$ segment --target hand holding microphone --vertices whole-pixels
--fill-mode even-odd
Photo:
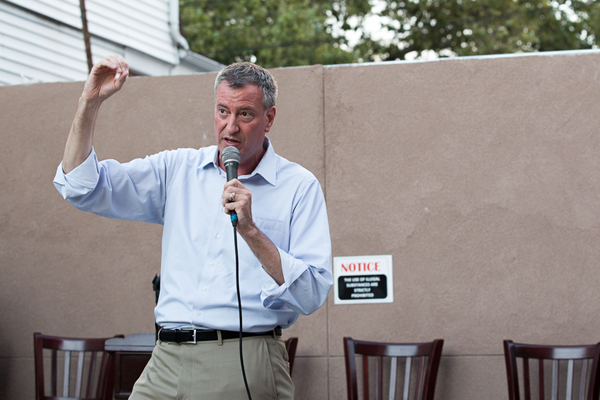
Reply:
[[[236,211],[244,210],[246,215],[250,214],[251,210],[249,206],[251,203],[251,194],[237,179],[237,174],[238,168],[241,158],[239,151],[235,146],[228,146],[223,151],[221,155],[222,161],[226,171],[227,177],[227,181],[222,196],[223,204],[226,213],[230,215],[233,226],[237,226],[238,220],[238,216]]]

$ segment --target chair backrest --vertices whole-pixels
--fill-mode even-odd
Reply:
[[[296,337],[291,337],[285,340],[285,345],[288,355],[290,368],[289,369],[290,377],[292,374],[293,368],[296,351],[298,342],[298,338]]]
[[[420,343],[393,343],[360,341],[344,336],[344,348],[348,396],[348,400],[359,400],[359,395],[356,360],[357,355],[362,355],[362,384],[363,400],[371,399],[382,400],[384,396],[384,389],[387,388],[387,399],[392,400],[397,398],[404,400],[433,400],[435,392],[435,387],[443,345],[443,339],[437,339],[432,342]],[[369,380],[371,369],[370,359],[375,361],[375,380],[372,384]],[[389,377],[384,383],[384,375]],[[375,392],[374,397],[369,393]],[[399,393],[398,398],[395,393]],[[397,379],[399,375],[401,379]]]
[[[95,400],[102,400],[106,393],[106,397],[112,399],[112,393],[107,392],[112,388],[107,388],[112,380],[114,372],[114,361],[111,355],[104,351],[105,341],[111,338],[70,338],[50,336],[34,333],[35,372],[36,382],[36,400],[56,399],[61,398]],[[44,374],[44,348],[50,351],[50,377]],[[76,366],[71,364],[71,359],[77,353]],[[50,386],[49,394],[46,393],[46,385],[48,381]],[[62,366],[61,370],[58,368],[59,360]],[[114,337],[123,337],[123,335],[118,335]]]
[[[562,346],[539,345],[514,343],[510,340],[504,340],[504,352],[508,383],[509,400],[521,400],[521,393],[525,400],[537,399],[598,400],[600,391],[598,371],[598,363],[600,355],[600,343],[595,345]],[[522,359],[520,374],[517,359]]]

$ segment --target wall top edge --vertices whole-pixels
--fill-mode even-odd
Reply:
[[[446,57],[433,59],[417,60],[403,60],[376,62],[341,64],[328,65],[322,66],[325,68],[352,67],[379,66],[385,65],[408,64],[440,62],[446,62],[472,60],[483,60],[507,58],[536,57],[574,56],[581,55],[600,54],[600,49],[590,49],[588,50],[566,50],[558,51],[536,52],[487,55],[454,57]]]

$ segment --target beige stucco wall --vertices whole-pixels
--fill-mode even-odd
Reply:
[[[344,399],[346,395],[343,359],[342,336],[368,340],[415,341],[446,339],[436,398],[442,400],[506,399],[502,339],[560,344],[600,342],[600,321],[597,317],[600,249],[600,138],[598,131],[600,52],[582,52],[494,58],[470,58],[429,62],[274,69],[280,88],[277,120],[270,136],[277,152],[311,169],[323,184],[328,204],[334,256],[392,254],[394,265],[394,304],[334,305],[332,297],[320,311],[302,319],[285,333],[300,339],[294,376],[298,399]],[[80,212],[59,197],[51,182],[60,157],[83,83],[0,87],[0,245],[2,324],[0,331],[0,399],[33,399],[33,332],[74,336],[107,336],[153,330],[151,279],[159,270],[161,227],[143,223],[110,220]],[[125,89],[103,106],[96,128],[95,146],[99,157],[125,161],[166,149],[212,145],[212,86],[215,74],[179,77],[130,79]]]

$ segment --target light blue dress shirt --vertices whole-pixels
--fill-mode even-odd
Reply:
[[[167,151],[123,164],[113,160],[98,161],[94,150],[80,166],[65,175],[60,164],[53,182],[61,195],[79,209],[112,218],[144,221],[163,225],[160,298],[155,309],[156,320],[159,325],[171,329],[195,327],[238,331],[239,327],[235,274],[235,257],[232,225],[220,202],[227,174],[217,165],[218,151],[216,145],[204,148]],[[270,144],[254,173],[237,178],[252,192],[252,212],[254,223],[279,249],[285,282],[280,286],[268,275],[243,239],[238,235],[241,292],[244,323],[243,332],[269,331],[278,325],[285,329],[295,322],[300,314],[311,314],[324,303],[333,283],[331,272],[331,243],[325,201],[319,182],[308,170],[277,155]]]

